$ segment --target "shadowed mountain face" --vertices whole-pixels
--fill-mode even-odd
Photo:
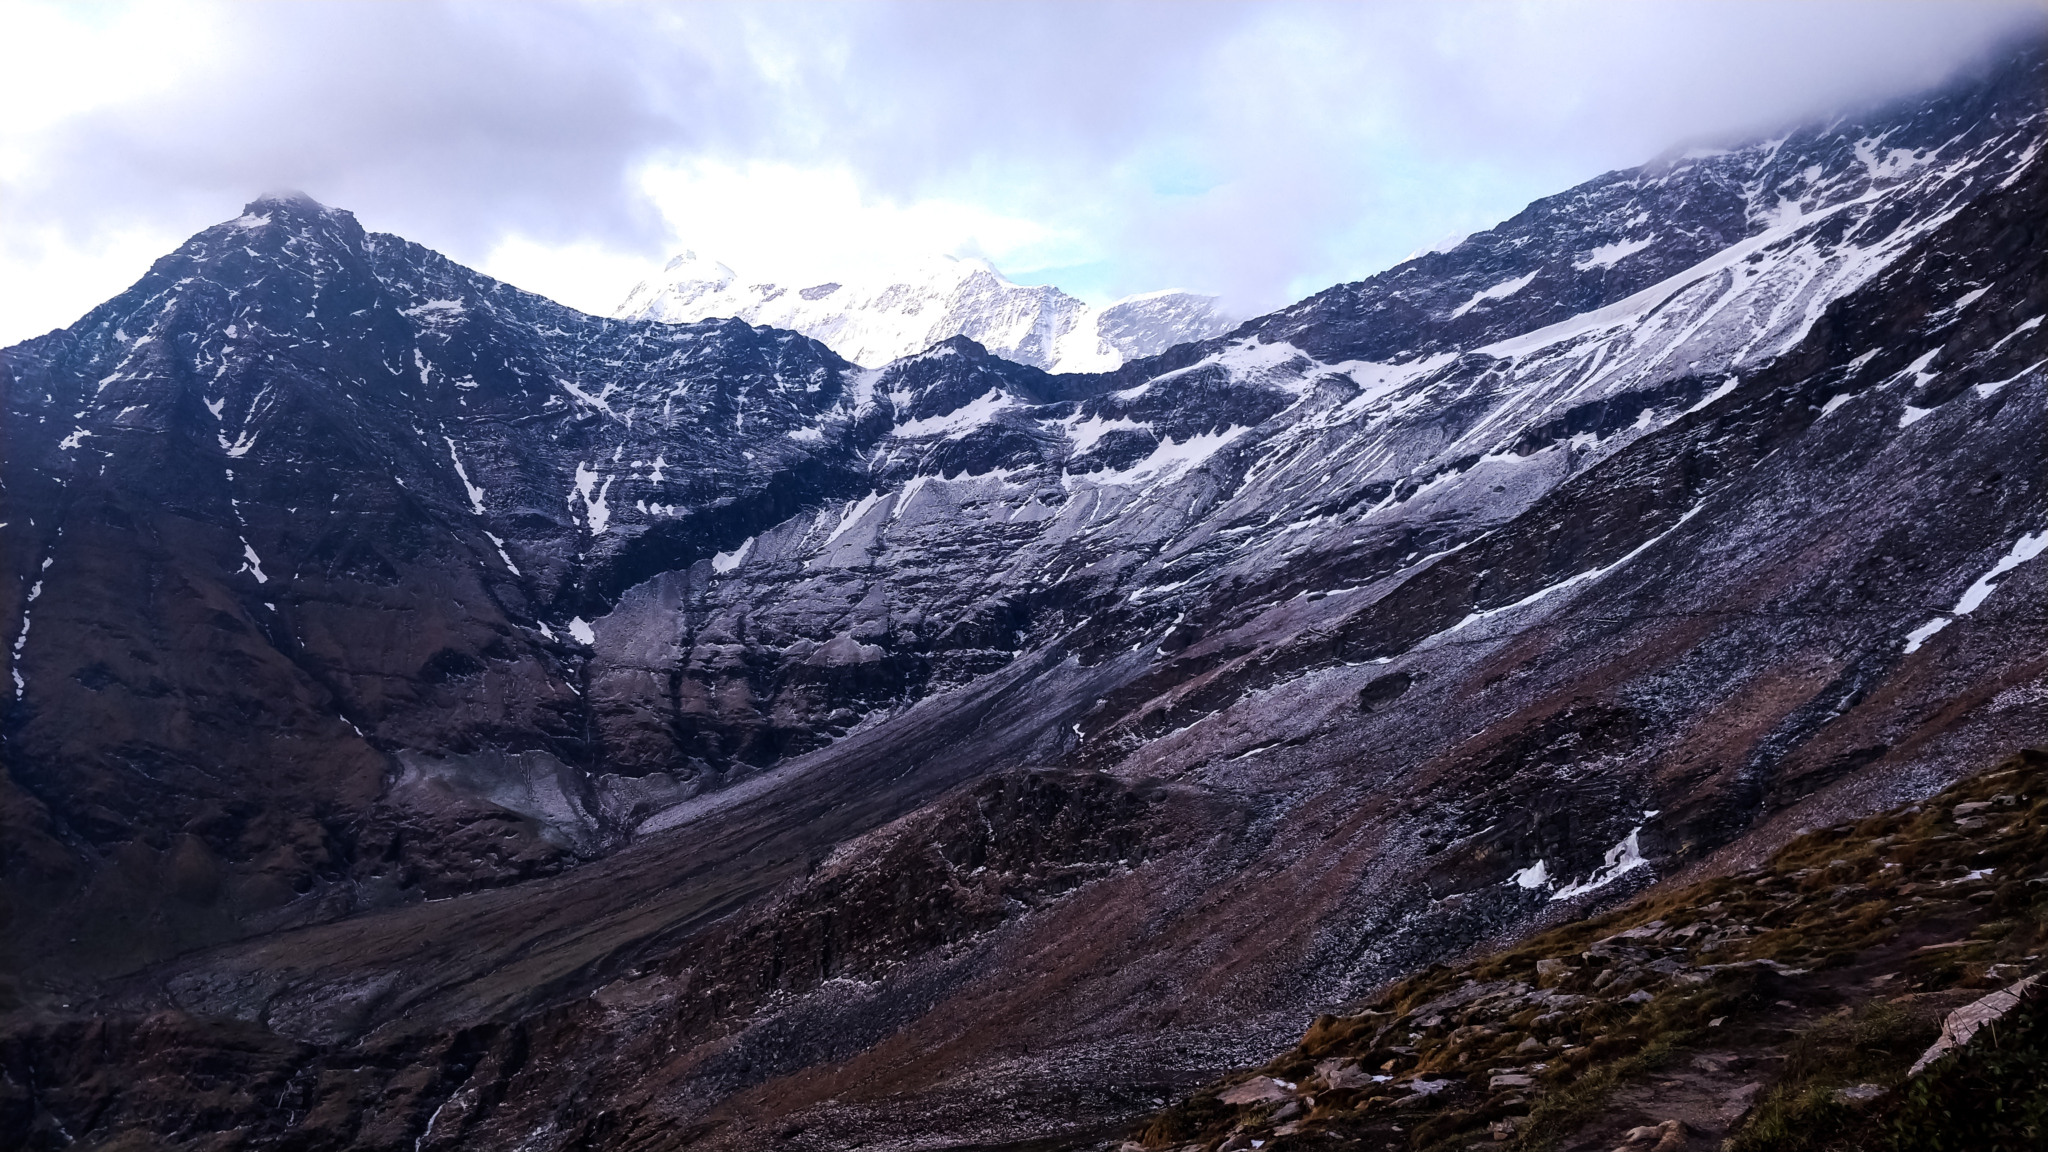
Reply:
[[[1665,874],[1715,867],[1811,824],[1928,793],[2039,735],[2048,693],[2042,612],[2048,516],[2042,53],[2031,49],[1986,75],[1903,107],[1599,178],[1458,246],[1104,376],[1046,375],[958,339],[870,371],[799,335],[722,320],[682,325],[593,319],[497,283],[300,197],[269,197],[194,239],[75,326],[1,352],[0,551],[8,654],[0,1126],[8,1144],[335,1148],[947,1147],[1102,1140],[1188,1085],[1271,1056],[1312,1016],[1437,959],[1584,913]]]

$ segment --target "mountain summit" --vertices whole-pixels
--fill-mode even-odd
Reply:
[[[1218,335],[1236,323],[1216,310],[1215,298],[1172,290],[1129,296],[1093,308],[1051,286],[1026,287],[1014,284],[983,259],[932,256],[898,272],[796,288],[744,278],[725,265],[686,251],[669,262],[661,276],[638,284],[613,314],[623,318],[685,323],[720,316],[804,333],[858,364],[882,365],[952,337],[965,336],[1005,359],[1056,372],[1101,372],[1178,344]]]
[[[1662,878],[1739,871],[1799,834],[1928,797],[2040,736],[2048,714],[2041,605],[2048,602],[2047,63],[2033,46],[1991,71],[1899,105],[1596,178],[1449,248],[1102,374],[1050,374],[957,334],[867,367],[802,333],[723,317],[678,323],[584,316],[308,201],[272,197],[193,237],[72,327],[0,351],[0,927],[0,1145],[249,1149],[1099,1147],[1185,1091],[1290,1049],[1310,1020],[1483,945],[1599,913]],[[1395,1057],[1495,1053],[1496,1042],[1417,1045],[1390,1031]],[[1865,899],[1825,862],[1798,882]],[[1195,1099],[1185,1130],[1238,1123]],[[1883,909],[1848,908],[1841,923],[1871,932]],[[1508,1107],[1477,1080],[1450,1098]]]

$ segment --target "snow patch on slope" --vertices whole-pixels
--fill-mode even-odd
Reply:
[[[1059,422],[1072,444],[1074,455],[1085,455],[1109,432],[1122,430],[1152,432],[1154,426],[1148,422],[1141,422],[1125,417],[1106,419],[1098,415],[1082,420],[1078,413]]]
[[[1486,301],[1505,298],[1513,295],[1529,285],[1541,271],[1537,270],[1522,277],[1500,283],[1479,292],[1451,312],[1452,319],[1461,317]]]
[[[1193,435],[1183,444],[1170,435],[1163,438],[1151,454],[1126,469],[1067,475],[1069,488],[1077,480],[1104,486],[1130,486],[1168,483],[1177,480],[1205,462],[1219,450],[1251,429],[1244,426],[1234,425],[1226,429]]]
[[[2040,555],[2048,548],[2048,530],[2030,535],[2022,535],[2002,558],[1968,587],[1946,616],[1938,616],[1908,633],[1904,649],[1905,654],[1913,654],[1930,638],[1958,618],[1973,612],[1996,590],[1999,578],[2019,565]]]
[[[590,468],[587,462],[579,462],[575,475],[575,482],[568,502],[573,511],[578,498],[583,502],[588,527],[593,535],[601,535],[609,524],[608,491],[615,477],[605,477]],[[601,488],[597,482],[601,477],[603,481]]]
[[[949,439],[957,439],[988,422],[999,412],[1016,404],[1007,393],[997,390],[991,391],[951,412],[942,415],[906,422],[895,426],[893,434],[900,437],[919,437],[942,435]]]
[[[1585,880],[1559,889],[1549,898],[1554,901],[1572,898],[1601,888],[1630,872],[1647,866],[1649,862],[1641,853],[1638,837],[1644,826],[1638,826],[1622,841],[1609,849],[1604,858],[1603,865]]]
[[[713,569],[721,574],[728,573],[738,568],[746,559],[755,543],[755,538],[750,536],[735,551],[716,553],[711,561]]]
[[[1640,239],[1617,241],[1591,249],[1583,258],[1574,261],[1573,269],[1584,272],[1596,268],[1611,267],[1631,255],[1648,247],[1656,241],[1657,236],[1653,235]]]
[[[456,472],[472,505],[474,513],[480,516],[486,514],[483,502],[484,490],[472,483],[458,455],[452,438],[444,436]]]

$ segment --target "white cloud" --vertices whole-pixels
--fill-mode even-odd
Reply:
[[[647,260],[639,254],[619,252],[592,241],[551,244],[515,233],[500,240],[476,266],[485,274],[591,314],[606,315],[647,272]]]
[[[934,254],[986,256],[1001,266],[1031,267],[1074,262],[1092,255],[1076,233],[973,203],[936,197],[901,202],[864,190],[860,178],[848,166],[806,167],[782,163],[688,162],[650,166],[641,184],[666,221],[675,242],[749,272],[789,281],[892,266],[912,257]]]
[[[206,67],[218,41],[217,10],[175,2],[86,5],[8,0],[0,5],[0,27],[12,49],[0,79],[0,174],[17,177],[31,156],[25,146],[38,134],[92,111],[159,97],[192,70]]]
[[[74,323],[89,309],[139,280],[157,258],[175,248],[186,237],[180,232],[144,226],[71,233],[53,225],[27,232],[9,227],[0,237],[0,347]]]
[[[900,203],[863,190],[857,175],[847,167],[808,168],[777,162],[672,161],[649,164],[639,184],[666,224],[666,249],[689,249],[733,267],[743,275],[791,285],[887,274],[929,255],[975,255],[1021,274],[1043,267],[1081,263],[1095,256],[1080,235],[969,203],[936,198]],[[632,286],[659,266],[645,255],[586,241],[550,243],[521,234],[503,238],[478,266],[485,273],[588,312],[607,315]]]
[[[1751,130],[1837,104],[1920,88],[2027,20],[2039,28],[2038,4],[1438,4],[592,5],[493,3],[60,6],[0,2],[0,41],[14,47],[0,90],[0,345],[69,321],[130,283],[153,258],[264,190],[289,186],[532,289],[600,310],[680,245],[780,279],[840,275],[901,253],[985,254],[1007,272],[1096,296],[1172,286],[1225,293],[1234,307],[1255,311],[1381,268],[1448,233],[1487,227],[1535,199],[1698,134]]]
[[[50,138],[81,117],[164,98],[186,74],[209,64],[217,30],[212,10],[179,3],[82,5],[9,1],[0,4],[0,41],[11,45],[6,66],[0,68],[0,224],[0,346],[73,323],[88,309],[140,278],[154,261],[181,242],[190,229],[156,226],[144,221],[32,212],[16,190],[38,182]],[[78,198],[90,205],[102,190],[91,188]]]

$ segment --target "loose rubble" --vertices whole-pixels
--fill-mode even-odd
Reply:
[[[1800,836],[1763,866],[1666,892],[1654,890],[1624,909],[1550,931],[1508,951],[1415,975],[1347,1013],[1319,1016],[1299,1043],[1261,1069],[1194,1095],[1150,1120],[1126,1149],[1460,1148],[1615,1149],[1619,1152],[1825,1147],[1908,1106],[1906,1086],[1970,1044],[1987,1023],[2031,1006],[2048,930],[2048,754],[2031,750],[1924,803]],[[1783,1129],[1817,1100],[1832,1119],[1786,1140]]]

